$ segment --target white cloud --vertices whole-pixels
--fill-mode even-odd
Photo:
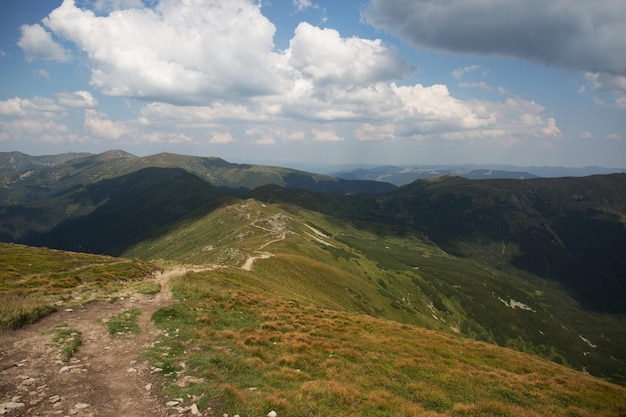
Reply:
[[[130,128],[126,123],[113,121],[107,118],[105,114],[92,109],[86,109],[84,116],[84,125],[86,129],[94,135],[99,137],[108,139],[119,140],[121,137],[130,133]]]
[[[541,133],[546,136],[556,138],[562,137],[562,134],[560,130],[557,126],[556,124],[556,120],[553,118],[549,118],[544,122],[540,120],[540,123],[544,123],[544,127],[541,128]]]
[[[622,135],[615,133],[611,133],[613,134],[608,134],[606,137],[611,140],[623,140],[623,136]]]
[[[269,144],[291,141],[335,142],[353,138],[360,141],[389,141],[406,138],[441,140],[486,140],[509,144],[530,137],[560,137],[556,120],[543,117],[544,107],[515,97],[503,89],[497,89],[508,98],[504,101],[464,100],[453,97],[445,85],[401,85],[399,80],[413,73],[414,68],[380,40],[341,36],[336,30],[320,28],[307,23],[298,24],[286,51],[276,51],[273,42],[275,27],[261,13],[259,5],[248,0],[163,0],[151,9],[132,1],[99,1],[97,11],[116,10],[106,15],[97,15],[94,11],[77,7],[74,1],[66,0],[43,22],[57,37],[66,39],[83,52],[91,73],[91,85],[106,94],[145,100],[135,120],[124,122],[110,120],[105,114],[95,111],[99,103],[88,90],[60,94],[48,104],[85,109],[84,129],[97,137],[165,143],[192,141],[199,143],[233,143],[236,138],[254,143]],[[453,74],[460,82],[468,73],[481,69],[476,64],[453,70]],[[21,103],[0,102],[0,117],[4,106],[6,111],[25,111]],[[487,83],[464,82],[460,86],[488,89]]]
[[[212,144],[225,144],[234,142],[234,139],[232,135],[228,132],[213,132],[208,142]]]
[[[345,140],[341,137],[332,129],[324,129],[312,128],[311,133],[314,141],[327,142],[340,142]]]
[[[586,139],[588,139],[593,138],[593,134],[589,131],[585,131],[581,133],[581,138]]]
[[[377,126],[367,123],[363,123],[355,130],[354,135],[357,140],[362,141],[375,141],[392,140],[396,138],[395,130],[395,126],[391,124]]]
[[[26,59],[29,62],[36,58],[40,58],[47,61],[64,62],[68,62],[71,58],[70,53],[52,39],[52,35],[48,32],[39,24],[33,25],[22,25],[20,28],[21,32],[21,36],[17,44],[24,51]]]
[[[242,104],[217,103],[207,106],[181,106],[165,103],[152,102],[144,106],[141,110],[139,116],[139,122],[144,125],[156,126],[163,125],[170,125],[182,128],[200,128],[213,127],[218,123],[228,121],[237,121],[239,122],[250,121],[260,122],[268,119],[268,116],[261,111],[255,112],[247,106]]]
[[[64,133],[68,132],[68,128],[66,125],[58,123],[55,121],[49,120],[41,121],[43,120],[22,119],[7,122],[3,122],[3,128],[5,127],[7,131],[11,131],[20,135],[36,135],[44,133]]]
[[[310,0],[292,0],[292,4],[296,9],[299,12],[303,11],[309,8],[312,8],[319,9],[319,5],[318,5]]]
[[[478,70],[481,67],[478,65],[472,65],[470,66],[469,66],[458,68],[452,71],[452,76],[458,80],[461,80],[466,73]]]
[[[179,133],[171,133],[167,132],[155,131],[156,132],[144,133],[139,136],[139,142],[158,143],[169,144],[176,145],[174,144],[188,143],[193,140],[187,135]]]
[[[282,57],[273,51],[274,25],[261,14],[259,6],[246,0],[190,0],[183,2],[175,0],[161,0],[155,8],[135,8],[119,10],[106,16],[97,16],[90,10],[78,8],[72,0],[65,0],[61,6],[50,13],[43,23],[57,35],[74,43],[87,57],[91,71],[91,85],[108,95],[133,97],[179,104],[208,104],[220,98],[260,96],[284,90],[287,79],[283,73]]]
[[[431,133],[439,131],[474,129],[495,123],[495,113],[486,109],[480,102],[465,102],[451,96],[445,85],[435,85],[428,87],[418,84],[411,86],[397,86],[393,83],[392,88],[402,101],[405,113],[405,120],[407,124],[421,133]]]
[[[338,84],[348,90],[378,82],[403,78],[414,70],[397,53],[384,45],[381,40],[371,40],[354,37],[350,38],[342,38],[336,30],[327,28],[323,29],[302,21],[298,26],[291,41],[287,54],[290,65],[301,74],[317,84]]]
[[[32,99],[24,99],[17,97],[3,101],[0,101],[0,117],[5,116],[27,118],[42,118],[47,119],[56,118],[64,115],[65,109],[57,104],[54,100],[47,98],[39,97],[35,97]]]
[[[89,91],[80,90],[72,93],[63,92],[56,95],[57,101],[62,105],[70,107],[87,108],[93,108],[98,107],[99,103],[93,96]]]
[[[256,140],[254,143],[258,145],[274,145],[276,144],[276,140],[274,138],[268,137],[263,137],[261,138]]]

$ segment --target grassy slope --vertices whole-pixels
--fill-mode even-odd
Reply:
[[[165,236],[139,243],[124,256],[171,259],[187,263],[219,265],[223,273],[235,271],[246,278],[246,284],[283,298],[323,308],[362,313],[482,340],[535,354],[624,384],[626,328],[623,317],[584,311],[555,284],[509,266],[449,255],[421,236],[386,234],[357,229],[346,223],[291,205],[263,204],[255,200],[238,202],[214,211],[203,218],[188,221]],[[249,256],[260,257],[269,253],[274,256],[254,262],[252,272],[239,272]]]
[[[164,330],[161,339],[144,353],[164,373],[165,389],[173,398],[182,397],[186,406],[197,402],[202,412],[239,414],[243,416],[265,415],[272,409],[286,416],[624,416],[626,389],[525,354],[441,332],[354,312],[347,301],[358,296],[338,282],[336,268],[343,262],[366,262],[341,251],[350,249],[318,233],[329,234],[333,225],[311,212],[306,223],[317,226],[317,234],[298,220],[290,223],[281,209],[250,202],[243,206],[224,208],[224,214],[240,216],[259,233],[251,236],[251,246],[273,242],[261,249],[278,253],[275,257],[257,261],[250,272],[237,267],[223,267],[208,271],[191,273],[170,282],[177,301],[157,311],[152,319]],[[132,291],[154,267],[139,261],[1,244],[0,259],[3,300],[40,292],[49,302],[110,296],[112,292]],[[279,252],[292,245],[280,238],[283,232],[294,237],[301,251],[308,247],[307,257]],[[341,254],[349,258],[338,263],[311,260],[309,256],[335,257]],[[285,280],[277,266],[286,272],[301,269],[301,279]],[[332,254],[312,242],[337,244]],[[269,216],[247,217],[264,208]],[[229,238],[237,240],[242,238],[233,232]],[[353,277],[349,285],[356,285],[358,277]],[[362,297],[374,297],[363,289]],[[309,288],[301,291],[307,277]],[[344,287],[343,297],[335,296]],[[303,232],[312,232],[317,240]],[[315,268],[317,276],[308,275]]]
[[[102,299],[114,296],[120,291],[125,291],[139,284],[142,279],[156,270],[154,265],[142,261],[30,247],[20,245],[0,243],[0,306],[0,328],[17,328],[24,324],[32,322],[53,311],[60,305],[82,303],[95,299]]]

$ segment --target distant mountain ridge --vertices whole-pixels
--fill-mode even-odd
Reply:
[[[593,166],[579,168],[557,167],[523,167],[491,164],[489,165],[438,165],[406,166],[351,167],[338,170],[329,170],[329,175],[344,179],[357,180],[371,180],[388,182],[398,186],[406,185],[418,179],[427,179],[442,176],[458,176],[470,179],[517,179],[548,178],[572,176],[577,177],[595,175],[603,175],[626,172],[626,169],[597,167]]]
[[[301,188],[315,191],[342,194],[388,192],[396,187],[391,184],[377,181],[363,180],[348,180],[286,168],[247,164],[236,164],[214,157],[201,157],[164,153],[143,157],[139,157],[120,150],[113,150],[98,154],[65,154],[53,156],[32,157],[18,152],[0,152],[0,201],[4,204],[16,204],[35,201],[53,196],[57,193],[72,187],[79,187],[124,175],[149,167],[170,168],[181,168],[215,186],[233,189],[252,189],[271,183],[289,188]]]

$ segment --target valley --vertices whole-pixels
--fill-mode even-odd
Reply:
[[[57,309],[61,315],[68,304],[91,306],[107,298],[136,297],[144,282],[154,281],[158,270],[180,271],[170,279],[171,301],[160,298],[166,286],[146,297],[154,308],[142,307],[143,327],[149,315],[159,332],[141,331],[158,342],[137,349],[150,367],[158,368],[159,395],[182,399],[185,408],[194,404],[205,414],[265,415],[273,409],[280,415],[439,415],[462,416],[503,415],[622,415],[626,374],[626,312],[622,301],[626,295],[626,230],[626,175],[516,180],[470,180],[454,177],[421,180],[399,188],[367,183],[339,183],[298,172],[295,183],[293,173],[266,167],[246,167],[219,161],[221,176],[259,179],[257,172],[271,173],[266,183],[218,185],[206,180],[209,160],[170,154],[140,158],[111,152],[97,156],[64,157],[52,165],[2,168],[0,230],[2,263],[2,296],[9,300],[34,300],[29,312],[16,317],[7,306],[2,312],[3,327],[17,328]]]

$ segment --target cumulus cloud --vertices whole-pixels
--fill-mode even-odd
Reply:
[[[72,93],[62,92],[64,93],[58,93],[56,96],[58,103],[64,106],[72,107],[85,108],[93,108],[98,107],[99,103],[93,96],[89,91],[80,90]]]
[[[386,81],[403,78],[414,70],[395,51],[385,46],[381,40],[369,40],[356,37],[348,38],[342,38],[337,30],[327,28],[323,29],[302,21],[297,27],[287,52],[289,62],[294,69],[316,83],[325,84],[340,84],[347,90],[382,81]]]
[[[105,114],[92,109],[86,109],[84,116],[84,125],[87,130],[96,136],[107,139],[119,140],[123,136],[129,134],[131,130],[125,123],[113,121],[107,118]]]
[[[179,106],[167,103],[152,102],[144,106],[140,112],[138,120],[142,125],[151,126],[171,125],[181,128],[208,128],[215,127],[218,123],[231,121],[246,122],[261,122],[268,119],[268,115],[260,111],[256,112],[251,104],[248,106],[243,104],[225,103],[220,102],[205,106]]]
[[[274,93],[285,87],[280,63],[281,55],[272,52],[275,26],[261,14],[259,5],[246,0],[190,0],[183,2],[175,0],[162,0],[153,8],[129,8],[115,11],[105,16],[98,16],[91,10],[78,8],[73,0],[65,0],[62,5],[50,13],[43,23],[57,35],[75,44],[86,56],[91,69],[91,85],[108,95],[131,97],[182,104],[206,104],[219,97],[254,96]]]
[[[505,101],[463,100],[453,97],[445,85],[401,85],[400,81],[413,73],[414,69],[393,49],[380,40],[341,36],[338,31],[302,23],[297,26],[287,49],[278,52],[273,45],[275,26],[262,15],[258,4],[249,0],[162,0],[149,8],[131,0],[101,0],[91,10],[71,0],[66,0],[42,22],[56,36],[74,44],[82,52],[91,72],[91,85],[105,94],[143,99],[144,103],[135,120],[126,122],[112,121],[106,114],[96,111],[99,102],[87,91],[60,93],[47,104],[62,108],[84,108],[84,130],[97,137],[118,140],[122,138],[162,143],[195,140],[199,143],[232,143],[237,138],[261,144],[295,141],[337,142],[354,138],[360,141],[389,141],[403,138],[456,140],[485,138],[510,143],[514,138],[541,137],[554,138],[560,135],[556,120],[543,117],[544,109],[535,103],[512,97]],[[0,102],[0,112],[23,111],[28,103]],[[472,65],[452,71],[459,81],[480,67]],[[462,82],[464,87],[488,88],[487,84]]]
[[[376,141],[393,140],[396,136],[395,131],[396,129],[394,125],[390,124],[381,125],[377,126],[369,123],[363,123],[355,130],[354,135],[357,140],[362,141]]]
[[[225,144],[233,142],[234,140],[233,136],[228,132],[213,132],[208,142],[212,144]]]
[[[339,142],[344,141],[344,138],[338,135],[333,129],[325,128],[324,129],[312,128],[311,132],[313,140],[323,142]]]
[[[27,61],[31,62],[33,59],[38,58],[49,61],[62,62],[68,62],[71,58],[70,53],[52,39],[52,35],[48,32],[38,23],[33,25],[22,25],[20,28],[21,32],[21,36],[17,44],[24,52]]]
[[[154,131],[155,132],[143,133],[138,136],[138,142],[159,143],[174,144],[187,143],[192,141],[192,138],[185,134],[179,133],[172,133],[168,132]]]
[[[24,99],[17,97],[3,101],[0,101],[0,116],[5,116],[25,118],[37,118],[50,119],[59,117],[65,114],[65,108],[57,104],[56,101],[48,98],[40,97],[35,97],[31,99]]]

